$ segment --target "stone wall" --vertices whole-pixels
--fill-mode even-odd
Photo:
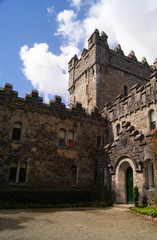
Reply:
[[[124,92],[124,86],[127,86],[127,91],[129,92],[132,86],[136,84],[144,85],[148,82],[150,74],[156,69],[156,62],[154,62],[154,65],[150,67],[147,62],[147,61],[144,57],[140,63],[137,59],[133,51],[130,51],[129,55],[125,56],[119,44],[118,44],[114,50],[110,49],[107,42],[107,35],[103,32],[99,34],[98,30],[96,30],[91,36],[88,41],[88,49],[83,49],[80,59],[75,55],[69,63],[69,103],[71,107],[75,100],[79,100],[88,112],[91,112],[96,105],[101,111],[104,106],[109,101],[113,102],[117,95]]]
[[[144,134],[145,136],[150,130],[149,111],[154,110],[157,114],[157,107],[156,103],[157,95],[157,86],[156,82],[157,76],[156,73],[152,74],[150,80],[146,85],[141,87],[138,83],[130,89],[130,94],[126,97],[122,94],[117,97],[115,102],[113,104],[107,103],[102,112],[102,115],[107,118],[110,122],[112,126],[112,131],[114,136],[114,140],[116,137],[116,125],[119,123],[122,129],[122,123],[125,122],[130,122],[139,132]]]
[[[43,103],[42,98],[38,96],[38,92],[33,90],[30,95],[26,95],[25,99],[18,97],[18,93],[12,90],[12,85],[6,83],[5,88],[0,88],[0,160],[0,185],[2,186],[15,185],[15,183],[10,183],[9,178],[11,166],[11,163],[15,161],[19,164],[23,162],[27,163],[26,185],[34,187],[64,188],[73,186],[88,187],[94,186],[98,170],[97,147],[97,136],[105,136],[106,120],[101,117],[97,109],[90,115],[85,112],[80,103],[76,103],[76,106],[71,109],[67,109],[61,101],[60,97],[56,96],[55,99],[47,104]],[[63,146],[59,146],[59,133],[60,129],[64,129],[67,135],[70,130],[74,135],[74,143],[71,147],[66,144]],[[12,137],[14,123],[21,123],[22,127],[20,140],[14,140]],[[74,185],[72,179],[73,169],[76,169],[76,181]],[[17,185],[23,185],[18,182],[17,178]]]

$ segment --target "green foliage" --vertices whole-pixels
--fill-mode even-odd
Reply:
[[[133,189],[133,201],[136,207],[138,206],[139,198],[139,193],[138,188],[136,185]]]
[[[49,189],[0,189],[0,208],[37,208],[64,207],[76,207],[95,206],[99,206],[104,207],[110,204],[111,205],[112,204],[105,201],[101,202],[100,203],[98,198],[96,198],[95,191],[91,190],[84,190],[78,189],[80,190],[72,189],[61,190]]]
[[[157,217],[157,207],[146,207],[142,208],[138,207],[133,207],[132,210],[136,212],[141,214],[150,216],[155,217]]]

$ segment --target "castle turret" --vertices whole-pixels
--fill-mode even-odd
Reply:
[[[147,61],[144,57],[141,62],[138,61],[133,51],[130,51],[129,55],[125,56],[123,51],[119,43],[114,50],[110,49],[107,42],[108,36],[102,31],[100,35],[98,30],[96,29],[90,37],[88,41],[88,49],[83,49],[80,60],[75,55],[69,63],[69,102],[71,107],[75,101],[80,101],[85,109],[90,113],[96,106],[101,111],[107,102],[113,102],[117,95],[122,94],[126,96],[129,92],[132,86],[136,84],[145,85],[149,81],[149,77],[154,70],[157,66],[157,60],[155,60],[154,64],[151,68],[148,64]]]

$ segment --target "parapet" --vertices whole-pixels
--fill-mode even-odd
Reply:
[[[150,76],[150,80],[146,85],[141,87],[139,84],[134,85],[131,89],[129,95],[125,98],[122,94],[118,96],[117,96],[116,100],[114,104],[108,103],[104,106],[104,108],[102,112],[103,116],[108,116],[109,120],[112,122],[132,114],[132,113],[144,108],[144,107],[149,106],[157,101],[157,83],[156,85],[157,79],[157,71]]]
[[[72,109],[66,108],[65,104],[62,102],[62,98],[61,97],[56,95],[54,96],[54,100],[50,100],[48,104],[47,104],[43,102],[43,98],[39,96],[39,94],[37,90],[33,90],[32,89],[31,94],[27,94],[26,93],[25,98],[22,98],[18,97],[18,92],[13,90],[13,85],[7,83],[4,88],[0,88],[0,104],[9,109],[12,111],[16,111],[19,108],[25,112],[29,112],[38,111],[36,112],[51,114],[57,116],[61,118],[75,118],[79,120],[82,118],[84,119],[84,118],[92,120],[96,119],[96,117],[99,121],[100,119],[105,122],[105,119],[99,114],[97,109],[91,114],[86,113],[85,109],[83,108],[81,103],[77,101],[75,105]]]
[[[73,84],[73,83],[79,79],[84,73],[95,65],[93,64],[100,64],[101,66],[115,68],[124,72],[135,75],[136,76],[145,80],[149,80],[149,76],[156,68],[157,70],[157,59],[154,60],[154,64],[150,67],[145,57],[143,57],[141,61],[138,61],[134,51],[132,49],[129,53],[127,57],[124,53],[119,43],[117,45],[114,50],[109,48],[108,43],[108,37],[105,32],[98,33],[100,32],[96,29],[93,33],[88,40],[88,49],[83,49],[80,60],[76,54],[69,62],[68,69],[70,74],[69,79],[70,84],[69,85],[69,89]],[[99,46],[93,52],[93,47],[97,46],[95,45]]]

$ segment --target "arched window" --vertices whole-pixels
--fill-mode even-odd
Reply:
[[[154,188],[154,169],[152,161],[150,160],[148,163],[148,183],[149,189]]]
[[[19,141],[21,137],[22,124],[20,123],[14,123],[12,135],[12,140],[16,140]]]
[[[65,143],[66,133],[64,129],[61,129],[59,132],[59,145],[61,146],[65,146]]]
[[[26,179],[26,175],[27,163],[25,162],[21,162],[20,165],[19,179],[19,183],[25,183]]]
[[[97,148],[100,148],[101,146],[101,137],[99,135],[97,138]]]
[[[72,166],[71,169],[71,185],[74,186],[77,184],[77,166]]]
[[[124,86],[124,96],[127,96],[128,94],[128,88],[125,84]]]
[[[69,131],[67,135],[67,142],[69,147],[73,147],[74,141],[74,133],[71,131]]]
[[[120,130],[120,124],[117,124],[116,127],[116,137],[119,136]]]
[[[156,125],[155,112],[154,110],[150,110],[149,114],[150,122],[150,130],[156,129]]]
[[[16,161],[12,161],[10,165],[10,169],[9,182],[12,183],[16,183],[17,170],[18,164]]]

